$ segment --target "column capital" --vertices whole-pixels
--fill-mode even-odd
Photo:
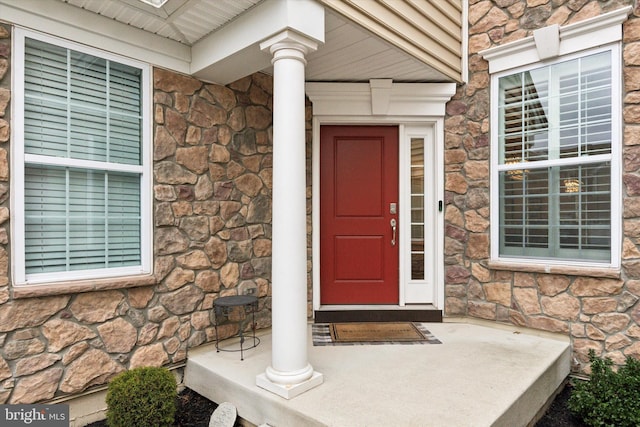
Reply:
[[[303,56],[318,49],[318,41],[291,30],[285,30],[265,40],[260,43],[260,49],[264,51],[268,50],[271,54],[275,55],[278,50],[285,49],[291,49],[300,51]]]

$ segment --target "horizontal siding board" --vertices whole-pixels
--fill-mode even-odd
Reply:
[[[392,0],[379,0],[387,9],[398,17],[404,23],[403,30],[410,29],[415,33],[420,33],[425,38],[437,41],[446,48],[454,53],[459,51],[460,41],[460,27],[456,25],[434,8],[427,10],[416,9],[411,4]],[[404,31],[395,31],[401,36],[411,41],[412,35]],[[384,24],[387,22],[383,20],[379,23]],[[389,22],[385,25],[389,26]]]
[[[450,20],[458,25],[462,25],[462,4],[461,0],[438,0],[426,3],[422,0],[406,0],[410,3],[417,7],[423,7],[430,6],[438,10],[449,18]]]
[[[440,23],[428,20],[420,25],[415,25],[409,21],[409,16],[413,15],[413,19],[421,15],[413,9],[406,11],[407,2],[395,0],[391,2],[383,0],[376,1],[362,0],[344,0],[349,2],[371,21],[377,28],[370,28],[379,34],[384,35],[384,29],[388,32],[387,40],[400,47],[405,47],[405,51],[410,45],[417,53],[428,52],[433,53],[445,63],[452,67],[459,66],[461,48],[460,42],[440,28]],[[407,16],[404,16],[400,13],[403,9]],[[394,35],[397,40],[391,40]]]
[[[324,4],[350,20],[367,29],[374,34],[449,77],[460,81],[461,73],[461,41],[450,34],[451,28],[447,30],[440,27],[440,23],[436,23],[439,30],[431,30],[422,27],[433,27],[424,20],[422,24],[417,27],[392,9],[401,9],[410,14],[404,6],[409,6],[408,0],[402,0],[402,5],[397,5],[401,0],[395,0],[391,3],[392,10],[387,7],[385,0],[376,1],[366,0],[319,0]],[[447,15],[454,15],[455,6],[443,1],[451,6],[447,8],[427,8],[426,13],[441,14],[445,10]],[[415,14],[419,16],[425,14],[424,8],[419,11],[415,10]]]
[[[444,1],[440,2],[428,3],[423,1],[407,0],[407,5],[409,5],[416,11],[433,23],[440,26],[443,30],[453,37],[456,41],[461,42],[462,35],[461,26],[461,12],[456,10],[456,14],[452,16],[451,13],[444,12],[445,7],[441,6],[448,4]]]

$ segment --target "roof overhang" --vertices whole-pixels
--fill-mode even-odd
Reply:
[[[352,0],[170,0],[159,9],[136,0],[0,0],[0,20],[92,46],[149,63],[155,66],[191,75],[208,82],[226,84],[257,71],[271,72],[271,55],[259,49],[261,42],[283,31],[294,32],[321,45],[318,50],[307,55],[306,81],[367,82],[371,79],[391,79],[396,82],[461,82],[461,0],[444,0],[436,2],[423,2],[412,0],[381,2]]]
[[[289,30],[321,43],[324,43],[325,17],[323,6],[313,0],[266,0],[212,34],[197,42],[192,49],[191,74],[205,81],[215,81],[222,84],[230,83],[245,75],[269,68],[271,64],[271,55],[259,49],[260,43],[279,33]]]

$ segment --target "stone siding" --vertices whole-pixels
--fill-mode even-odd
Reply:
[[[625,356],[640,357],[640,252],[637,245],[640,241],[640,168],[639,156],[640,126],[640,91],[640,9],[636,9],[624,26],[624,179],[624,237],[622,251],[622,271],[620,277],[596,277],[595,271],[567,272],[560,274],[492,269],[489,264],[490,225],[489,220],[489,116],[490,112],[488,63],[479,55],[479,51],[532,35],[533,30],[552,24],[564,25],[590,18],[635,3],[627,0],[598,1],[594,0],[469,0],[469,79],[467,84],[460,85],[454,98],[448,103],[445,127],[446,208],[445,215],[445,316],[469,316],[565,334],[571,337],[577,370],[586,368],[588,349],[594,349],[597,354],[610,357],[617,363],[623,363]]]
[[[0,403],[34,403],[76,393],[104,384],[121,371],[139,366],[174,366],[186,362],[187,350],[215,339],[212,306],[216,298],[254,288],[259,296],[258,328],[269,327],[271,322],[271,206],[272,172],[272,78],[263,74],[254,74],[224,87],[201,82],[193,78],[158,69],[153,72],[153,119],[154,125],[153,170],[154,272],[156,285],[125,288],[108,284],[98,291],[14,299],[9,278],[8,211],[8,168],[10,76],[10,26],[0,26]],[[242,316],[238,311],[218,330],[223,337],[235,334]],[[306,128],[311,129],[310,112]],[[310,148],[310,131],[306,143]]]

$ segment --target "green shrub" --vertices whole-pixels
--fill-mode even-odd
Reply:
[[[168,369],[156,367],[140,367],[119,374],[109,384],[106,400],[107,406],[107,424],[111,427],[161,427],[173,425],[176,411],[177,395],[177,385],[175,377]]]
[[[626,364],[620,367],[616,373],[612,368],[613,364],[612,359],[596,357],[595,352],[591,349],[588,354],[591,365],[590,381],[582,381],[575,384],[568,402],[569,409],[582,419],[588,426],[636,427],[640,425],[640,361],[630,357],[626,357]]]

